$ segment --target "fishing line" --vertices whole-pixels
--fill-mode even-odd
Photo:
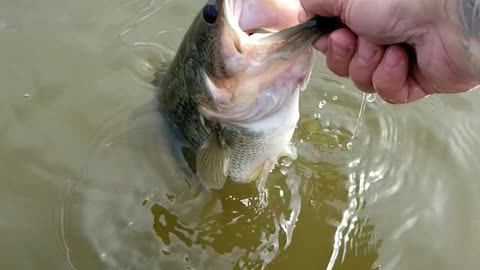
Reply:
[[[364,93],[362,95],[362,100],[359,112],[357,118],[355,128],[352,135],[351,139],[352,141],[356,138],[358,131],[360,127],[361,122],[363,118],[364,113],[366,108],[367,99],[367,95],[368,94]]]

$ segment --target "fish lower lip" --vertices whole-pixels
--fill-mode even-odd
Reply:
[[[312,29],[317,25],[315,20],[310,20],[306,22],[289,28],[287,28],[282,30],[262,38],[258,40],[259,42],[264,43],[269,43],[281,41],[285,40],[298,34],[303,31],[308,29]]]
[[[311,34],[314,38],[318,38],[342,27],[343,23],[341,22],[340,18],[334,17],[328,17],[316,16],[305,22],[282,30],[265,37],[258,40],[259,42],[264,43],[280,42],[297,35],[302,32],[306,30],[312,30]]]

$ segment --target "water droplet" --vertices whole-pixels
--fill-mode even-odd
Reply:
[[[248,198],[244,199],[240,200],[240,201],[244,206],[248,207],[252,204],[250,204],[250,200]]]
[[[348,150],[352,150],[353,144],[352,142],[348,142],[347,145],[346,144]]]
[[[289,167],[293,164],[293,160],[292,160],[288,158],[284,159],[283,159],[281,163],[282,166],[285,167]]]
[[[337,95],[336,97],[335,95],[332,99],[335,101],[338,99]]]
[[[376,99],[376,95],[374,94],[368,94],[367,97],[367,102],[371,103],[375,101]]]
[[[360,160],[358,159],[355,160],[350,162],[349,161],[348,166],[349,168],[353,168],[357,166],[358,164],[359,166]]]
[[[169,194],[167,193],[166,195],[168,200],[171,202],[173,202],[175,199],[175,195]]]
[[[321,100],[319,104],[319,108],[321,109],[326,105],[326,101],[325,100]]]

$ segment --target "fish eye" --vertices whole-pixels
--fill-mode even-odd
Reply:
[[[212,3],[209,3],[204,7],[203,12],[203,17],[205,21],[209,24],[211,24],[215,23],[216,20],[218,15],[218,12],[216,4]]]

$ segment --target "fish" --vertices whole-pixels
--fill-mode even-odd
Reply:
[[[299,0],[208,0],[199,11],[184,36],[169,66],[155,78],[158,108],[174,127],[180,130],[195,156],[195,170],[204,188],[221,190],[228,178],[237,183],[257,181],[259,189],[265,185],[266,178],[281,157],[287,156],[296,159],[296,153],[291,141],[299,119],[299,94],[307,87],[315,61],[312,43],[321,36],[339,27],[338,18],[316,17],[301,24],[298,20]]]

